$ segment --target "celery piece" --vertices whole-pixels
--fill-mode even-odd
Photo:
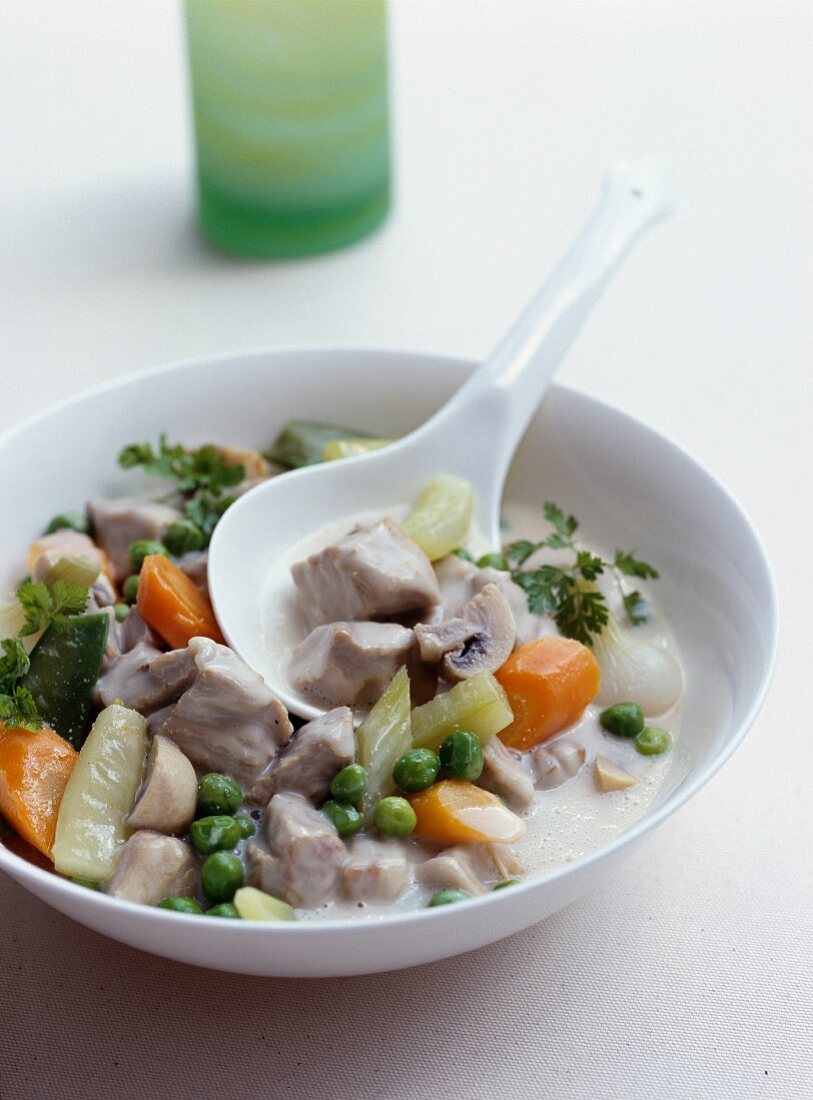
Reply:
[[[44,573],[38,576],[36,566],[34,571],[36,580],[44,582],[50,590],[58,579],[68,583],[77,583],[86,588],[90,588],[100,574],[100,565],[86,557],[75,555],[61,556],[46,566]],[[45,558],[48,552],[41,557]]]
[[[125,820],[131,809],[141,782],[147,745],[147,722],[139,713],[114,703],[99,714],[79,754],[79,758],[69,779],[60,805],[52,854],[56,871],[72,877],[80,876],[96,881],[105,881],[113,875],[119,850],[128,835]]]
[[[433,476],[419,498],[415,507],[404,523],[403,528],[407,535],[415,541],[432,561],[442,558],[464,543],[471,523],[474,503],[474,491],[471,483],[453,475],[440,473]]]
[[[472,733],[484,743],[488,738],[507,727],[514,719],[505,691],[492,674],[486,671],[481,671],[412,711],[412,747],[428,747],[436,752],[445,738],[454,731],[466,731]]]
[[[332,424],[302,420],[293,420],[287,423],[265,456],[270,460],[284,466],[299,467],[318,463],[323,461],[324,446],[332,440],[370,439],[374,437],[373,433],[358,431],[354,429]]]
[[[294,909],[285,902],[254,887],[248,886],[237,890],[233,899],[233,904],[242,919],[266,921],[291,921],[295,919]]]
[[[362,806],[367,824],[371,822],[374,809],[379,800],[394,790],[392,771],[396,762],[411,746],[410,697],[410,684],[406,669],[402,667],[396,675],[357,731],[357,762],[363,766],[367,773],[367,781]]]
[[[323,451],[323,461],[331,461],[346,458],[368,453],[385,447],[394,441],[390,439],[332,439],[325,444]]]

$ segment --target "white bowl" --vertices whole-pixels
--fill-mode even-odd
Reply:
[[[115,899],[74,885],[28,862],[0,843],[0,867],[39,898],[85,925],[125,943],[183,962],[258,975],[315,977],[367,973],[424,963],[476,948],[516,932],[550,915],[605,879],[640,842],[702,786],[730,756],[755,717],[770,680],[778,634],[774,583],[759,539],[740,507],[705,469],[659,434],[602,401],[556,385],[531,425],[511,470],[508,495],[535,504],[553,498],[581,518],[586,539],[634,547],[660,567],[659,598],[677,634],[688,676],[681,736],[665,788],[644,818],[600,848],[545,875],[459,905],[367,920],[274,925],[188,917]],[[5,505],[0,590],[20,579],[28,544],[53,513],[80,506],[93,493],[125,493],[131,477],[117,468],[116,456],[123,443],[156,439],[160,432],[189,443],[215,441],[265,448],[288,418],[305,417],[369,427],[382,436],[401,435],[431,414],[465,378],[473,364],[445,357],[380,350],[286,349],[221,356],[177,364],[112,383],[52,408],[0,437],[0,497]]]

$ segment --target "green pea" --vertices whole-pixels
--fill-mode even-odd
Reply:
[[[113,608],[116,621],[122,623],[129,613],[130,607],[125,603],[116,603]]]
[[[233,849],[241,839],[241,831],[239,823],[233,817],[225,815],[215,815],[193,821],[190,827],[190,833],[193,845],[201,854],[208,854],[219,851]]]
[[[658,755],[670,750],[672,743],[671,735],[665,730],[655,727],[645,727],[635,738],[634,743],[637,751],[643,755]]]
[[[366,787],[367,773],[361,765],[353,763],[342,768],[334,777],[330,785],[330,792],[334,799],[356,805],[361,802]]]
[[[169,896],[158,903],[158,907],[188,914],[202,914],[203,910],[196,900],[190,897]]]
[[[509,571],[509,566],[504,554],[491,552],[483,555],[477,559],[476,565],[480,568],[484,568],[491,567],[498,570]]]
[[[228,901],[214,906],[206,911],[206,916],[226,918],[240,919],[240,914],[234,905]]]
[[[364,821],[362,814],[351,803],[333,800],[328,800],[322,805],[321,810],[334,825],[340,837],[351,836],[362,828]]]
[[[51,534],[60,530],[71,530],[80,533],[87,534],[89,531],[89,525],[86,516],[81,512],[74,510],[70,510],[63,513],[58,514],[53,517],[48,524],[45,530],[45,534]]]
[[[470,732],[462,731],[456,731],[448,736],[441,745],[439,755],[441,765],[444,771],[458,778],[474,782],[482,774],[484,763],[482,747],[478,738]]]
[[[256,827],[254,821],[246,814],[236,815],[234,819],[237,824],[240,831],[240,835],[242,839],[247,839],[253,837],[256,831]]]
[[[428,748],[417,748],[409,751],[400,757],[397,761],[392,771],[393,780],[399,788],[407,792],[418,792],[431,786],[437,778],[440,767],[440,760],[437,754]]]
[[[207,773],[198,781],[197,796],[198,809],[201,815],[232,814],[239,808],[243,800],[243,795],[239,786],[229,777],[221,773]]]
[[[182,519],[170,525],[163,534],[163,544],[172,556],[181,556],[186,553],[200,550],[204,548],[206,540],[203,532],[199,526],[190,520]]]
[[[239,858],[232,853],[224,851],[218,851],[207,856],[202,865],[201,872],[203,891],[212,902],[217,903],[231,901],[236,891],[244,884],[244,870],[243,865]]]
[[[82,876],[73,876],[70,881],[79,886],[96,891],[100,890],[100,884],[98,881]]]
[[[645,722],[644,715],[641,709],[637,704],[630,702],[621,702],[602,711],[599,716],[599,720],[602,727],[609,732],[619,737],[630,738],[636,737],[644,728]]]
[[[437,892],[430,899],[427,907],[435,907],[443,905],[455,903],[469,899],[470,895],[466,892],[458,889],[447,888]]]
[[[493,886],[493,891],[499,890],[515,885],[519,883],[518,879],[513,878],[511,879],[504,880],[498,883]]]
[[[401,838],[409,836],[413,831],[417,823],[417,817],[412,807],[405,799],[395,796],[388,796],[378,802],[375,808],[373,818],[375,826],[383,836]]]
[[[139,573],[141,569],[146,556],[155,555],[169,556],[167,548],[163,543],[155,540],[140,540],[131,544],[129,548],[129,557],[130,565],[134,573]]]
[[[131,605],[135,603],[137,598],[139,583],[139,579],[138,575],[131,575],[126,578],[122,585],[122,595],[127,604]]]

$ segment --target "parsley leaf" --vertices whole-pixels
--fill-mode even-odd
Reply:
[[[18,590],[17,597],[26,613],[26,621],[19,636],[25,636],[43,631],[54,622],[61,622],[66,615],[79,614],[86,609],[89,594],[87,587],[75,582],[67,582],[60,578],[55,581],[50,590],[44,583],[25,582]]]
[[[176,489],[186,497],[185,507],[187,518],[199,526],[208,540],[224,511],[234,500],[233,496],[223,496],[224,491],[237,485],[244,480],[245,470],[242,464],[229,462],[213,444],[206,444],[190,451],[180,444],[169,444],[166,435],[161,434],[157,451],[149,444],[131,444],[123,448],[118,457],[119,464],[125,469],[141,466],[148,476],[159,477],[176,482]]]
[[[43,721],[38,712],[34,698],[28,689],[17,685],[9,692],[0,694],[0,722],[11,728],[22,728],[35,733],[42,728]]]
[[[546,538],[537,542],[518,540],[505,548],[504,554],[511,567],[512,580],[525,592],[529,609],[533,614],[550,614],[563,634],[590,645],[594,636],[600,633],[609,621],[609,609],[604,596],[595,584],[598,577],[609,571],[621,582],[622,575],[655,580],[660,574],[652,566],[636,558],[634,552],[616,551],[613,561],[609,561],[577,546],[574,536],[580,525],[575,517],[567,514],[555,503],[548,501],[544,503],[544,515],[554,529]],[[543,564],[534,570],[521,568],[531,556],[542,548],[572,551],[574,557],[570,566]],[[638,590],[624,594],[622,589],[622,598],[627,616],[634,626],[644,622],[648,617],[648,606]]]
[[[3,639],[2,644],[3,655],[0,659],[0,693],[8,693],[12,691],[15,683],[24,676],[30,666],[30,661],[26,650],[17,638]]]
[[[654,567],[635,558],[634,552],[626,552],[616,549],[613,565],[617,571],[625,575],[646,579],[659,579],[659,573]]]

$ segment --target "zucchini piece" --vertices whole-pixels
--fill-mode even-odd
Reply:
[[[76,748],[80,749],[88,732],[92,707],[92,690],[99,676],[109,627],[109,616],[105,614],[67,616],[63,621],[53,623],[43,634],[32,651],[30,668],[20,683],[32,692],[38,710],[46,724]]]
[[[395,441],[388,439],[368,439],[334,439],[327,442],[324,447],[323,454],[323,461],[331,461],[365,454],[385,447]]]
[[[296,919],[293,908],[287,903],[256,888],[248,886],[237,890],[234,896],[233,903],[241,918],[248,920],[275,921],[291,921]]]
[[[78,760],[69,779],[60,805],[52,854],[56,871],[72,877],[79,876],[97,882],[107,881],[114,872],[119,851],[130,831],[124,823],[133,806],[143,775],[147,745],[147,722],[136,712],[114,703],[100,713],[80,752]]]
[[[505,691],[491,673],[482,671],[412,711],[411,719],[412,731],[412,747],[425,747],[437,751],[445,738],[452,732],[465,731],[472,733],[484,744],[488,738],[506,728],[513,720],[513,714]]]
[[[324,448],[327,443],[334,440],[345,440],[379,438],[368,432],[362,432],[354,429],[332,424],[303,420],[291,420],[283,429],[270,449],[264,456],[270,460],[287,467],[299,467],[318,463],[323,461]]]
[[[367,780],[362,805],[366,822],[370,824],[377,803],[394,789],[392,771],[396,761],[411,748],[410,685],[406,669],[402,667],[395,676],[381,697],[357,730],[357,760],[367,771]]]
[[[420,547],[432,561],[437,561],[465,543],[470,527],[474,504],[474,489],[470,482],[453,475],[441,473],[435,475],[424,490],[412,512],[403,524],[403,529]]]

